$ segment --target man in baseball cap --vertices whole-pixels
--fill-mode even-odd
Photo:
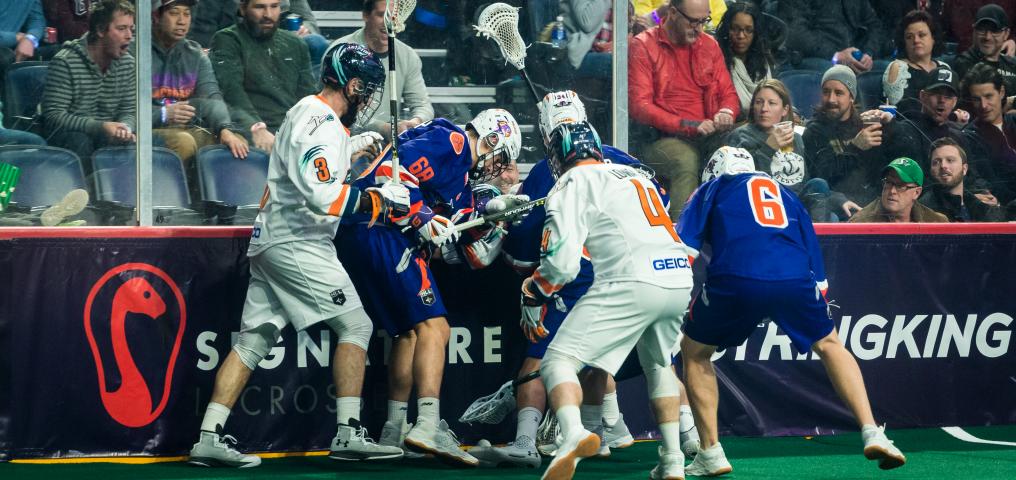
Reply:
[[[953,63],[957,76],[957,80],[962,79],[975,64],[983,62],[990,64],[998,70],[1003,79],[1007,95],[1016,94],[1016,61],[1011,57],[1002,55],[1003,44],[1009,39],[1010,33],[1009,20],[1005,11],[1001,6],[991,3],[978,8],[973,25],[973,35],[971,48],[957,57]],[[1014,105],[1008,104],[1006,109],[1011,109]]]
[[[924,180],[924,173],[920,166],[913,159],[902,157],[891,161],[882,171],[882,191],[880,197],[867,205],[850,219],[850,222],[865,223],[896,223],[919,222],[949,222],[945,216],[917,202],[922,192]]]

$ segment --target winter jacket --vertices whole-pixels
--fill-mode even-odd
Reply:
[[[849,220],[850,223],[889,223],[889,216],[882,210],[880,198],[877,198],[853,215]],[[948,223],[949,219],[941,213],[935,211],[919,202],[915,202],[911,210],[911,216],[910,221],[914,223]]]
[[[919,202],[935,211],[943,214],[952,222],[997,222],[1004,221],[1004,215],[1000,206],[991,206],[984,203],[973,194],[965,190],[962,196],[951,194],[941,184],[934,184],[922,193]]]
[[[869,3],[864,0],[779,0],[778,17],[788,23],[788,36],[786,46],[793,57],[831,59],[835,53],[849,47],[855,47],[876,58],[884,48],[884,40],[885,36],[878,18]]]
[[[984,60],[983,54],[977,49],[973,47],[958,56],[953,62],[954,70],[957,75],[956,79],[962,79],[972,67],[978,63],[983,62],[993,66],[1002,78],[1007,97],[1016,94],[1016,60],[1012,57],[1000,56],[998,62],[992,62]]]
[[[968,156],[987,159],[972,168],[976,168],[976,175],[979,180],[973,184],[967,183],[968,187],[988,190],[1004,204],[1016,198],[1016,113],[1010,113],[1003,116],[1003,124],[1001,130],[993,125],[977,122],[968,127],[966,131],[972,138],[971,144],[975,151],[968,152]]]
[[[229,113],[223,98],[209,60],[197,42],[184,39],[166,50],[156,41],[152,42],[153,49],[152,64],[153,128],[166,126],[160,114],[160,108],[168,103],[187,101],[197,110],[197,124],[210,129],[216,136],[225,128],[233,128]]]
[[[697,127],[704,120],[711,119],[722,109],[728,109],[736,119],[740,109],[740,103],[721,50],[715,39],[707,34],[701,34],[694,44],[679,46],[670,41],[664,28],[668,20],[664,19],[663,26],[650,29],[633,38],[629,50],[629,113],[636,122],[651,126],[666,134],[698,137]]]
[[[860,130],[862,125],[859,120],[851,121],[830,120],[820,115],[807,123],[803,139],[808,156],[806,160],[811,175],[826,180],[832,190],[842,192],[851,200],[859,204],[865,204],[876,198],[880,193],[881,169],[885,167],[891,159],[886,159],[882,148],[877,147],[864,151],[850,143]],[[884,129],[891,128],[887,124]]]
[[[102,125],[105,121],[123,122],[136,132],[135,77],[135,58],[128,53],[111,62],[106,72],[100,71],[99,66],[89,58],[86,47],[87,34],[80,39],[66,43],[49,63],[47,79],[41,102],[42,115],[46,131],[51,134],[60,131],[81,131],[96,136],[103,134]]]

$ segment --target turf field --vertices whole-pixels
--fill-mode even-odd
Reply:
[[[734,472],[721,478],[759,479],[952,479],[1016,480],[1016,425],[1009,426],[964,428],[967,433],[982,440],[1007,442],[1011,445],[984,444],[960,440],[939,429],[896,430],[888,432],[908,458],[908,464],[896,470],[884,472],[861,456],[860,437],[858,433],[819,437],[723,438],[724,447],[734,467]],[[463,478],[512,480],[538,478],[538,471],[514,469],[484,469],[470,470],[450,469],[432,460],[414,460],[395,463],[350,464],[331,461],[318,452],[306,457],[269,458],[258,468],[247,470],[198,469],[179,461],[134,465],[106,463],[16,463],[0,464],[0,479],[70,479],[135,480],[204,478],[209,479],[271,478],[302,479],[405,479],[418,480]],[[657,442],[644,440],[627,449],[615,451],[609,459],[586,460],[580,465],[575,479],[644,479],[655,464]]]

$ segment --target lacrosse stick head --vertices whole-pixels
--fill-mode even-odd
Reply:
[[[385,11],[385,25],[389,35],[400,33],[405,30],[405,22],[415,8],[417,0],[386,0]]]
[[[477,35],[493,39],[500,49],[502,54],[507,61],[521,71],[525,68],[524,62],[526,55],[526,47],[518,30],[519,16],[519,8],[500,2],[489,5],[480,13],[477,24],[474,28],[478,31]]]
[[[513,381],[509,380],[504,384],[494,393],[480,398],[474,401],[466,410],[459,419],[459,422],[471,424],[473,423],[494,424],[498,424],[509,414],[515,409],[516,401],[514,395]]]

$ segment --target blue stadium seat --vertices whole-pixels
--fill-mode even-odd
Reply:
[[[801,116],[806,119],[810,119],[813,115],[814,107],[818,105],[821,101],[821,80],[823,72],[800,70],[793,70],[784,72],[779,75],[779,80],[783,82],[789,91],[793,105]]]
[[[222,145],[205,146],[198,152],[196,162],[197,175],[202,199],[210,201],[220,201],[227,204],[242,207],[259,205],[263,193],[268,170],[269,155],[262,150],[251,148],[247,159],[235,159],[229,149]]]
[[[877,108],[881,105],[884,97],[882,79],[884,71],[869,71],[858,76],[858,87],[860,98],[858,101],[859,107],[862,111]]]
[[[33,122],[38,106],[41,101],[48,71],[48,63],[40,61],[27,61],[14,64],[7,69],[4,92],[3,91],[5,125],[9,128],[16,128],[22,130],[29,130]]]
[[[29,146],[0,146],[0,162],[11,164],[21,169],[20,179],[11,200],[24,207],[40,207],[53,205],[58,202],[70,191],[76,189],[86,189],[82,165],[77,155],[69,150],[53,147]]]
[[[134,146],[101,148],[93,153],[92,162],[96,196],[97,200],[118,202],[127,205],[136,205],[136,167]],[[172,150],[154,146],[152,159],[153,207],[172,207],[189,208],[191,203],[184,171],[180,158]]]

